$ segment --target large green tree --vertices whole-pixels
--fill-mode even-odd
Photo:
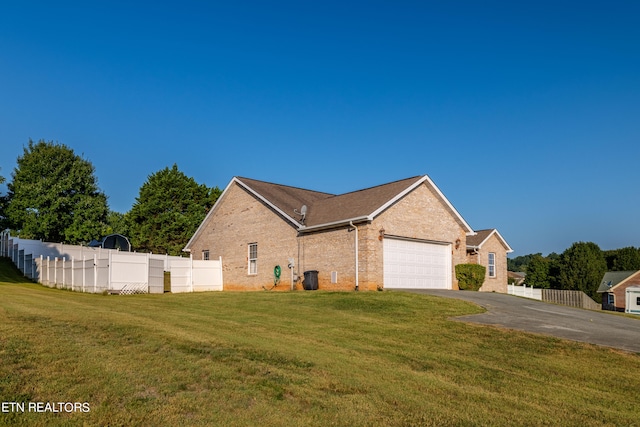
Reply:
[[[0,230],[4,230],[7,226],[5,215],[6,196],[0,196]],[[5,182],[5,178],[1,175],[0,176],[0,184],[2,184]]]
[[[537,253],[531,257],[526,268],[526,283],[530,286],[547,289],[550,288],[550,273],[551,261],[548,257],[543,257],[541,253]]]
[[[200,184],[180,171],[175,163],[172,168],[165,168],[149,176],[147,181],[143,184],[132,208],[126,215],[126,220],[131,242],[136,250],[147,251],[178,256],[220,194],[220,190],[216,187],[210,189],[206,185]]]
[[[626,247],[612,251],[608,251],[608,253],[615,252],[612,258],[612,264],[609,268],[613,271],[629,271],[640,270],[640,250],[634,247]]]
[[[127,236],[128,234],[128,228],[126,222],[126,215],[119,212],[113,211],[109,211],[107,216],[105,230],[104,235],[115,234],[113,233],[121,234]]]
[[[41,140],[36,143],[30,140],[22,155],[17,158],[17,165],[12,174],[12,179],[8,184],[5,210],[8,226],[19,233],[21,237],[55,242],[82,243],[101,236],[108,211],[107,198],[98,188],[93,165],[87,160],[75,154],[73,150],[65,145]]]
[[[597,244],[590,242],[576,242],[569,248],[562,253],[559,260],[558,284],[561,289],[575,290],[579,290],[584,292],[598,302],[601,298],[601,294],[597,294],[597,290],[604,274],[607,270],[607,264],[603,253]]]

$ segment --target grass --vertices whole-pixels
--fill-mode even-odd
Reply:
[[[480,308],[464,302],[421,295],[390,292],[334,293],[316,292],[268,293],[221,293],[109,296],[75,293],[46,288],[19,278],[4,259],[0,265],[0,402],[88,402],[91,412],[0,413],[0,425],[136,425],[325,426],[568,425],[583,426],[640,425],[638,355],[536,335],[450,321],[449,317],[481,312]]]

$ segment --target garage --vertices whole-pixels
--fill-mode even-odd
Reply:
[[[416,289],[452,289],[451,268],[451,248],[449,244],[445,244],[385,237],[383,247],[384,289],[399,289],[403,288]]]

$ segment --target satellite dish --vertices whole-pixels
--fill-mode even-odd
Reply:
[[[307,213],[307,205],[303,205],[301,208],[300,212],[298,212],[295,208],[293,212],[301,216],[301,221],[303,224]]]

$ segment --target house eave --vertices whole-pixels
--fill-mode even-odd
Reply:
[[[372,217],[369,215],[342,220],[336,221],[328,223],[311,226],[301,226],[297,228],[300,233],[305,233],[324,230],[350,225],[352,223],[357,223],[368,222],[372,221]]]

